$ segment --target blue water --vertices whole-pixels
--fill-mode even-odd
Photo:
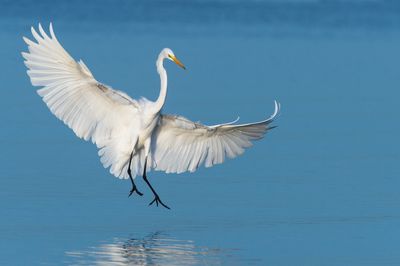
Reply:
[[[2,124],[0,132],[0,265],[400,265],[400,215],[400,188],[398,101],[400,94],[400,5],[395,1],[242,1],[238,0],[180,1],[58,1],[39,1],[26,0],[0,2],[0,120]],[[21,37],[30,35],[30,26],[41,22],[45,25],[53,21],[58,39],[76,59],[82,58],[98,79],[135,97],[157,98],[159,81],[154,61],[162,47],[170,47],[188,68],[185,72],[170,63],[166,65],[169,77],[169,92],[164,112],[184,115],[192,120],[210,124],[231,121],[240,115],[242,123],[260,120],[272,114],[274,98],[282,103],[282,111],[275,123],[277,127],[242,156],[218,166],[179,175],[150,172],[150,178],[164,202],[173,208],[169,210],[146,205],[153,199],[145,183],[139,177],[137,183],[146,196],[127,198],[131,183],[114,178],[101,166],[95,146],[80,140],[49,112],[29,82],[20,52],[27,49]]]

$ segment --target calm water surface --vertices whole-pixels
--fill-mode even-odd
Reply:
[[[26,1],[0,2],[0,79],[1,83],[0,116],[2,123],[0,161],[0,265],[399,265],[400,215],[400,188],[398,101],[400,94],[400,5],[394,1],[160,1],[150,4],[146,1],[56,1]],[[241,157],[209,169],[202,168],[193,174],[169,175],[152,171],[149,176],[162,198],[173,210],[146,206],[153,199],[144,182],[138,179],[138,186],[146,195],[128,198],[131,183],[114,178],[100,165],[95,146],[79,139],[49,112],[29,82],[20,52],[27,49],[20,37],[30,36],[29,27],[40,21],[45,25],[52,20],[60,41],[76,59],[82,58],[99,80],[136,97],[157,98],[160,81],[155,69],[155,60],[162,47],[170,47],[189,69],[185,72],[168,62],[169,93],[164,112],[181,114],[193,120],[209,124],[231,121],[240,115],[242,123],[260,120],[272,114],[274,98],[282,103],[282,111],[276,122],[277,127]]]

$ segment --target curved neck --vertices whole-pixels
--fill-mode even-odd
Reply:
[[[160,76],[160,91],[156,104],[157,111],[161,110],[165,102],[167,91],[167,75],[166,71],[163,66],[164,57],[161,55],[160,54],[156,62],[157,70]]]

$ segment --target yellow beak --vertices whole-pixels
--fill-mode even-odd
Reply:
[[[169,57],[179,66],[186,70],[186,67],[173,55],[168,54]]]

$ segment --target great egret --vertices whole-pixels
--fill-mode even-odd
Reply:
[[[280,106],[275,100],[275,110],[272,116],[260,122],[244,124],[234,124],[236,121],[230,123],[208,126],[193,122],[181,116],[161,114],[162,108],[165,102],[167,91],[167,73],[163,66],[164,59],[168,59],[185,69],[184,65],[177,59],[171,49],[166,48],[161,51],[156,62],[157,70],[160,76],[161,86],[158,99],[154,102],[143,98],[135,101],[122,91],[115,90],[108,86],[97,81],[82,60],[76,62],[61,45],[57,39],[50,22],[50,37],[43,29],[39,23],[39,34],[32,26],[31,31],[36,43],[23,36],[30,52],[22,52],[32,85],[43,87],[37,91],[52,113],[72,129],[77,136],[86,140],[90,140],[98,146],[102,164],[106,168],[110,167],[110,173],[117,177],[125,179],[130,178],[132,185],[129,196],[136,192],[139,196],[143,195],[136,187],[134,179],[137,175],[141,175],[155,196],[149,205],[154,203],[159,204],[169,209],[162,201],[148,180],[146,174],[148,169],[160,170],[169,173],[181,173],[187,171],[193,172],[203,163],[207,167],[222,163],[226,156],[233,158],[243,153],[244,149],[252,145],[251,141],[262,138],[266,131],[272,128],[270,124],[278,112]]]

